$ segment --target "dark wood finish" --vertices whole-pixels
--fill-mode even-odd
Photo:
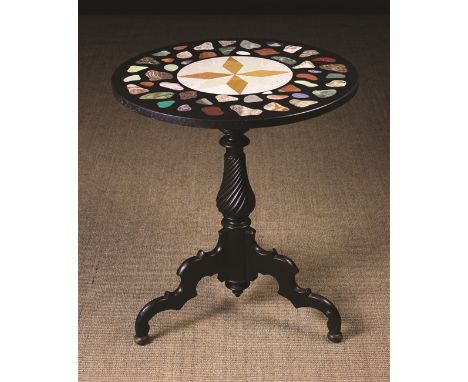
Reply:
[[[179,310],[190,299],[197,295],[196,287],[201,278],[217,274],[219,280],[224,282],[237,298],[257,278],[259,273],[273,276],[277,280],[279,287],[278,293],[289,300],[296,308],[309,307],[319,310],[327,317],[328,339],[334,342],[340,342],[342,338],[341,329],[341,317],[336,307],[326,298],[298,286],[294,278],[298,269],[292,260],[285,256],[278,254],[276,250],[268,251],[261,248],[255,241],[255,231],[250,225],[249,215],[255,208],[255,196],[248,180],[244,147],[249,144],[249,139],[244,135],[247,129],[223,130],[224,134],[219,143],[226,148],[222,183],[216,200],[218,209],[223,215],[222,224],[217,245],[212,251],[206,252],[200,250],[197,255],[186,260],[180,267],[177,273],[181,279],[177,289],[151,301],[145,305],[138,315],[135,324],[135,342],[141,346],[150,342],[149,329],[149,321],[159,312],[171,309]]]

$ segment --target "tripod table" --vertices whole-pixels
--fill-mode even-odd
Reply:
[[[327,318],[328,339],[338,343],[342,339],[340,314],[334,304],[326,298],[298,286],[294,278],[298,269],[292,260],[278,253],[262,249],[255,241],[255,231],[250,225],[249,215],[255,208],[255,196],[248,179],[244,147],[250,143],[245,134],[249,129],[282,125],[312,118],[336,108],[349,100],[357,90],[357,74],[351,63],[333,53],[301,43],[245,38],[227,38],[179,43],[153,50],[139,55],[122,64],[113,74],[112,85],[114,93],[119,102],[137,112],[152,118],[181,125],[219,129],[224,133],[219,143],[225,147],[223,179],[216,200],[217,207],[223,216],[218,242],[212,251],[201,251],[181,264],[177,273],[182,278],[177,289],[147,303],[138,314],[135,325],[135,343],[143,345],[149,342],[149,320],[159,312],[171,309],[179,309],[190,299],[195,297],[197,284],[202,277],[216,275],[238,298],[259,273],[273,276],[279,284],[279,294],[290,300],[295,307],[309,307],[320,310]]]

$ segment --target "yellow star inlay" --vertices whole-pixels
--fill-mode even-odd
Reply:
[[[228,87],[229,86],[239,94],[243,93],[242,92],[248,84],[248,82],[238,76],[265,77],[288,73],[287,71],[263,70],[256,70],[248,72],[242,73],[238,73],[244,65],[233,57],[229,57],[222,66],[233,74],[226,73],[208,72],[195,73],[188,75],[182,75],[181,77],[204,79],[208,80],[223,77],[232,76],[227,83]]]

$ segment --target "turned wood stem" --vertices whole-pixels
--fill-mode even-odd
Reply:
[[[246,160],[243,148],[249,144],[250,140],[244,134],[248,129],[240,130],[222,130],[224,135],[219,142],[226,150],[224,157],[224,166],[223,177],[216,201],[218,209],[224,216],[222,223],[224,227],[237,228],[242,228],[250,225],[249,215],[255,209],[255,196],[249,182],[246,164]]]

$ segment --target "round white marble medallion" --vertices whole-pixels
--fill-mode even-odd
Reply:
[[[180,70],[177,75],[178,81],[183,85],[191,89],[206,93],[230,95],[239,95],[260,93],[281,87],[290,81],[293,75],[291,69],[284,64],[270,59],[256,57],[236,56],[230,56],[228,57],[218,57],[201,60],[187,65]]]

